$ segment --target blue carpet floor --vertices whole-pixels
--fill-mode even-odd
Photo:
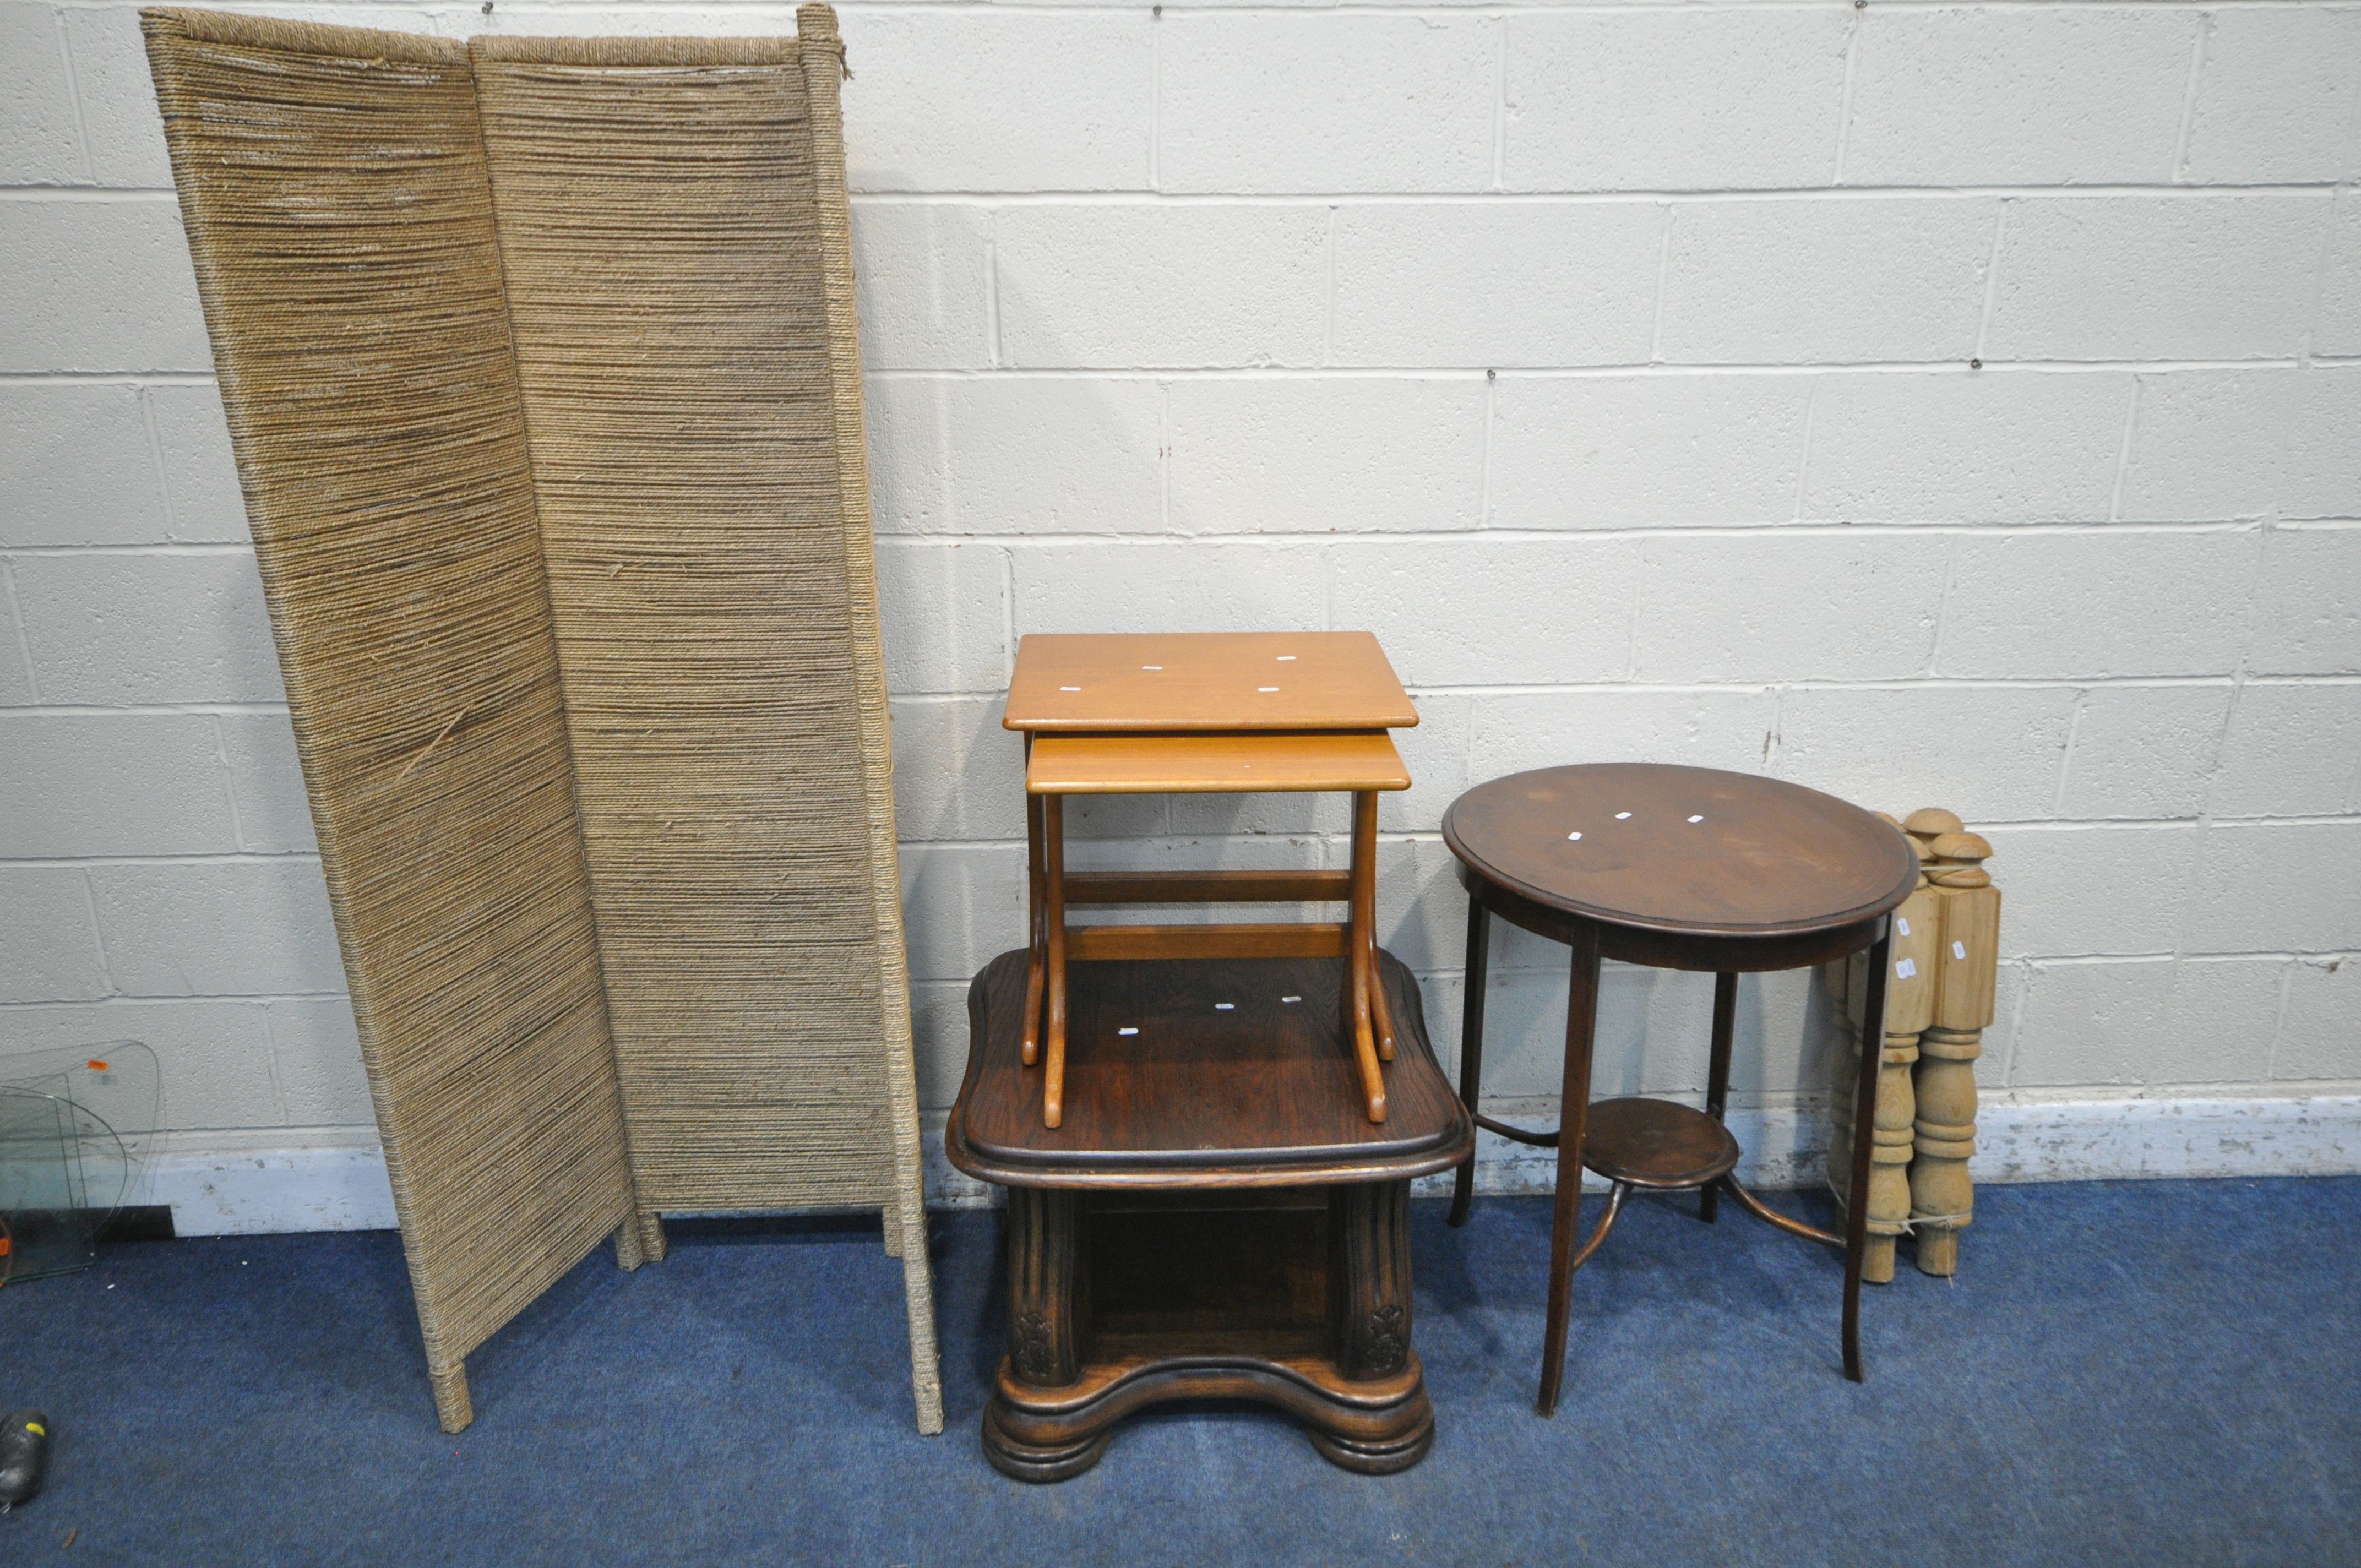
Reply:
[[[386,1232],[114,1245],[88,1273],[0,1289],[0,1405],[40,1404],[60,1428],[49,1491],[0,1525],[0,1563],[28,1564],[1159,1563],[1978,1564],[2356,1564],[2361,1546],[2361,1179],[2058,1185],[1984,1190],[1955,1285],[1903,1271],[1866,1302],[1867,1386],[1839,1376],[1835,1260],[1732,1213],[1708,1230],[1682,1200],[1640,1201],[1579,1281],[1566,1405],[1551,1423],[1532,1416],[1549,1211],[1541,1200],[1491,1200],[1456,1234],[1436,1202],[1415,1205],[1418,1330],[1440,1432],[1423,1465],[1382,1480],[1332,1469],[1283,1419],[1244,1407],[1188,1409],[1136,1420],[1087,1475],[1048,1488],[1008,1482],[985,1464],[975,1430],[1001,1336],[994,1214],[936,1217],[949,1431],[927,1440],[913,1431],[897,1279],[873,1229],[677,1227],[672,1257],[630,1277],[597,1254],[470,1361],[478,1422],[457,1439],[436,1432],[397,1240]]]

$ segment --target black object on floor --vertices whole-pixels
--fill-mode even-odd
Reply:
[[[1531,1413],[1551,1228],[1546,1199],[1483,1200],[1455,1233],[1438,1201],[1411,1205],[1419,1341],[1437,1422],[1430,1457],[1394,1477],[1354,1476],[1318,1458],[1286,1418],[1250,1407],[1180,1409],[1126,1422],[1094,1471],[1049,1488],[1010,1482],[987,1466],[977,1429],[1005,1337],[997,1214],[935,1215],[949,1431],[930,1440],[913,1430],[899,1273],[874,1229],[675,1226],[671,1257],[627,1276],[597,1253],[471,1359],[478,1421],[457,1439],[435,1430],[397,1235],[384,1233],[202,1239],[104,1247],[93,1269],[0,1290],[0,1389],[69,1420],[39,1504],[0,1519],[0,1564],[32,1565],[740,1564],[1550,1564],[1996,1568],[2050,1563],[2348,1568],[2361,1562],[2361,1178],[1983,1187],[1955,1284],[1903,1271],[1863,1306],[1871,1383],[1843,1381],[1828,1318],[1841,1281],[1829,1257],[1751,1223],[1698,1223],[1693,1196],[1636,1199],[1576,1284],[1564,1403],[1552,1422]]]
[[[0,1513],[6,1513],[32,1500],[40,1490],[46,1472],[50,1444],[48,1417],[38,1410],[18,1409],[0,1419]]]

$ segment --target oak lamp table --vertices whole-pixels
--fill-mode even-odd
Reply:
[[[1363,632],[1028,635],[1021,641],[1003,724],[1026,735],[1028,874],[1027,980],[1022,1014],[1022,1062],[1043,1067],[1039,1116],[1048,1129],[1063,1124],[1071,1036],[1070,964],[1105,961],[1277,958],[1345,959],[1346,981],[1338,1004],[1352,1019],[1348,1044],[1358,1069],[1357,1098],[1372,1124],[1386,1121],[1389,1100],[1380,1062],[1393,1059],[1398,1034],[1386,990],[1376,982],[1375,870],[1378,792],[1408,788],[1410,780],[1386,730],[1416,725],[1419,718],[1373,635]],[[1075,794],[1348,792],[1355,802],[1349,872],[1069,872],[1064,864],[1064,799]],[[1071,904],[1343,902],[1348,909],[1343,923],[1068,926]]]
[[[1521,1144],[1556,1147],[1555,1207],[1539,1413],[1554,1414],[1563,1376],[1573,1274],[1606,1238],[1631,1190],[1701,1189],[1701,1217],[1711,1223],[1722,1190],[1751,1213],[1790,1234],[1842,1249],[1845,1261],[1842,1339],[1845,1376],[1861,1381],[1859,1319],[1872,1139],[1854,1140],[1841,1236],[1776,1212],[1734,1179],[1739,1149],[1724,1124],[1739,973],[1802,968],[1869,949],[1854,1126],[1872,1126],[1883,1044],[1892,913],[1917,885],[1917,861],[1897,828],[1819,791],[1757,776],[1691,767],[1619,763],[1554,768],[1499,778],[1464,794],[1446,812],[1442,830],[1470,894],[1460,1096],[1477,1124]],[[1496,915],[1572,950],[1559,1132],[1538,1134],[1474,1114],[1480,1090],[1488,922]],[[1588,1102],[1600,960],[1716,973],[1706,1110],[1650,1097]],[[1578,1245],[1581,1174],[1586,1166],[1609,1179],[1611,1188],[1598,1229]],[[1456,1174],[1451,1223],[1465,1223],[1471,1193],[1472,1155]]]
[[[1415,1349],[1408,1212],[1411,1179],[1455,1167],[1473,1146],[1473,1126],[1429,1050],[1416,981],[1392,955],[1377,952],[1373,969],[1398,1030],[1389,1119],[1374,1124],[1360,1106],[1343,1003],[1348,967],[1317,957],[1108,960],[1075,966],[1068,1025],[1082,1038],[1124,1046],[1076,1054],[1061,1129],[1043,1127],[1022,1055],[1031,961],[1021,949],[1000,955],[972,983],[969,1067],[944,1134],[947,1157],[962,1172],[1006,1187],[1008,1346],[982,1422],[986,1456],[1006,1475],[1036,1482],[1063,1479],[1096,1464],[1118,1421],[1145,1407],[1181,1399],[1245,1398],[1276,1407],[1305,1426],[1320,1453],[1348,1470],[1384,1474],[1414,1465],[1433,1442],[1433,1417]]]

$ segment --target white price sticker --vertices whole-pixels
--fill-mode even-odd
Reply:
[[[1898,978],[1906,980],[1914,977],[1916,971],[1914,959],[1906,958],[1898,961],[1895,966],[1895,972]]]
[[[1956,940],[1950,945],[1955,959],[1963,960],[1968,957],[1962,942]]]
[[[1906,917],[1898,917],[1896,922],[1899,934],[1905,937],[1911,935],[1909,924]]]

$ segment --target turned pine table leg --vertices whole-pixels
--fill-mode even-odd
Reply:
[[[1066,1054],[1067,995],[1062,796],[1042,795],[1045,898],[1047,1013],[1043,1109],[1045,1125],[1055,1129],[1062,1124]]]

